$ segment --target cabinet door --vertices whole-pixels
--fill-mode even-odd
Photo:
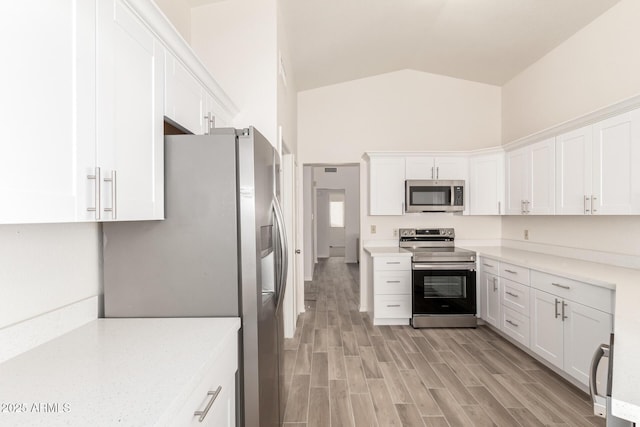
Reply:
[[[559,368],[563,368],[563,344],[564,340],[563,333],[563,325],[561,313],[561,308],[562,300],[551,294],[532,288],[530,317],[531,325],[531,350]]]
[[[472,215],[499,215],[503,212],[504,206],[504,155],[501,153],[470,158],[470,174],[467,187],[470,201],[469,206],[469,213]]]
[[[103,220],[126,220],[163,219],[164,207],[163,194],[164,190],[163,125],[164,50],[161,45],[130,9],[119,0],[98,1],[97,38],[98,59],[97,76],[97,128],[97,163],[102,169],[103,184],[102,191],[103,199],[102,204]]]
[[[501,303],[500,278],[494,274],[488,273],[483,273],[482,287],[483,289],[483,300],[484,304],[483,311],[484,320],[500,330],[501,327],[502,320],[501,317]]]
[[[468,181],[468,166],[469,162],[466,157],[437,157],[435,160],[435,179],[454,180],[461,180]]]
[[[530,148],[528,183],[528,197],[524,199],[529,202],[526,207],[527,214],[554,214],[555,210],[555,139],[552,138],[532,145]]]
[[[166,52],[165,63],[165,102],[164,115],[179,126],[194,134],[200,135],[205,134],[208,130],[208,123],[205,123],[205,107],[204,92],[203,88],[197,79],[188,71],[184,65],[173,56],[170,52]]]
[[[370,159],[369,166],[369,215],[403,215],[404,211],[404,203],[405,159],[402,157],[375,157]]]
[[[4,41],[0,47],[3,63],[0,84],[0,113],[3,125],[0,149],[0,223],[63,222],[94,219],[93,213],[87,211],[88,203],[92,203],[92,185],[86,177],[93,172],[95,151],[95,3],[91,1],[58,0],[50,1],[4,1],[0,6],[0,22]]]
[[[511,214],[518,215],[523,214],[523,203],[527,198],[526,192],[527,186],[527,179],[529,172],[529,157],[527,147],[516,150],[506,153],[506,214]]]
[[[638,166],[640,159],[640,110],[634,111],[611,118],[598,123],[593,126],[593,214],[636,214],[640,213],[639,177]]]
[[[435,157],[431,156],[414,156],[406,158],[406,179],[419,179],[423,180],[432,179],[436,179]]]
[[[573,215],[591,214],[590,200],[591,194],[592,156],[592,126],[582,128],[556,137],[556,214]]]
[[[609,336],[612,331],[612,315],[571,301],[565,301],[564,311],[566,318],[564,324],[564,370],[584,384],[588,386],[590,364],[592,355],[596,348],[601,344],[609,342]]]

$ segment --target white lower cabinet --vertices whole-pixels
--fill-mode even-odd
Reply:
[[[480,283],[481,295],[482,317],[486,322],[499,329],[501,328],[501,284],[500,279],[497,275],[483,271],[481,274],[481,285]]]
[[[588,371],[594,349],[600,344],[608,341],[612,328],[612,308],[613,292],[604,288],[597,287],[551,275],[534,271],[532,275],[533,296],[531,300],[531,350],[564,371],[583,384],[587,386],[589,376]],[[537,288],[546,288],[550,285],[558,288],[563,295],[553,294]],[[596,296],[598,308],[586,305],[596,300]],[[601,310],[608,307],[607,311]]]
[[[411,297],[411,258],[406,256],[399,257],[385,256],[373,257],[373,292],[374,296],[373,307],[373,321],[374,325],[388,325],[409,324],[409,320],[412,316]]]
[[[208,363],[206,371],[186,399],[180,410],[172,417],[167,425],[178,426],[199,426],[222,427],[232,427],[236,425],[235,401],[236,391],[236,374],[238,367],[237,335],[231,333],[225,341],[219,344],[224,350],[219,356]]]
[[[553,365],[584,385],[588,385],[590,361],[594,351],[601,343],[608,342],[612,327],[614,294],[612,290],[567,278],[488,258],[482,256],[479,260],[480,272],[481,318],[512,340],[531,350],[535,355]]]

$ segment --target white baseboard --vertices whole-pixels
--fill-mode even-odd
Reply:
[[[94,296],[35,317],[0,329],[0,363],[5,361],[66,333],[96,319],[98,315],[98,297]]]
[[[621,254],[561,246],[520,241],[518,240],[502,239],[502,246],[522,250],[541,253],[592,262],[612,265],[625,268],[629,268],[640,269],[640,257],[631,255]]]

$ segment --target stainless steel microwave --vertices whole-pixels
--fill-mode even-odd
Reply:
[[[405,180],[405,212],[409,213],[424,212],[462,212],[464,209],[464,194],[465,180]]]

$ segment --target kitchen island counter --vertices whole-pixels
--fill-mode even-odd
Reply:
[[[179,412],[218,356],[229,351],[228,344],[237,345],[237,335],[240,325],[240,318],[147,318],[143,319],[99,319],[0,364],[0,425],[84,426],[141,425],[169,425],[175,413]]]

